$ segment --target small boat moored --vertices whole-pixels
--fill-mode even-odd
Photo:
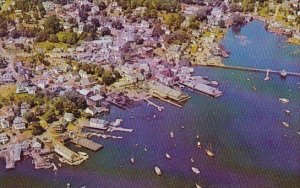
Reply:
[[[291,111],[289,110],[285,110],[285,112],[287,115],[291,115]]]
[[[193,164],[195,162],[193,158],[190,159]]]
[[[285,98],[279,98],[279,101],[284,104],[289,103],[289,100]]]
[[[170,137],[173,138],[174,137],[174,133],[172,132],[170,132]]]
[[[162,175],[162,172],[159,167],[155,167],[155,171],[158,176]]]
[[[133,164],[135,163],[134,158],[131,158],[130,160],[132,165]]]
[[[167,159],[171,159],[171,157],[167,152],[165,155]]]
[[[200,172],[200,170],[195,167],[193,167],[191,168],[194,173],[199,174]]]
[[[282,122],[283,126],[287,128],[289,127],[289,124],[286,122]]]

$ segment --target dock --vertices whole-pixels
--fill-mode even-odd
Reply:
[[[32,150],[31,155],[32,157],[34,162],[35,168],[36,169],[44,169],[51,168],[52,166],[52,164],[51,163],[47,161],[37,153],[33,151]]]
[[[245,71],[254,72],[263,73],[268,74],[266,73],[278,75],[282,77],[292,76],[296,77],[300,77],[300,73],[294,72],[288,72],[284,70],[280,71],[273,70],[269,69],[263,69],[247,67],[234,66],[222,65],[205,65],[205,66],[221,68],[225,69],[236,70]]]
[[[114,127],[110,126],[107,131],[110,132],[116,131],[129,132],[129,133],[133,132],[133,129],[130,129],[118,127]]]
[[[151,105],[155,107],[160,111],[163,111],[164,109],[164,107],[163,106],[159,106],[153,102],[147,99],[144,99],[148,104],[149,107]]]
[[[197,91],[210,96],[215,97],[219,97],[223,95],[222,91],[218,90],[218,89],[208,85],[199,83],[193,83],[185,82],[187,83],[181,82],[179,84],[183,85]]]
[[[93,151],[97,151],[101,149],[102,147],[103,149],[103,145],[99,144],[100,143],[93,142],[93,141],[86,138],[82,138],[78,137],[71,140],[71,142],[75,144],[79,145],[85,148],[89,149]]]

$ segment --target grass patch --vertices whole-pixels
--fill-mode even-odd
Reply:
[[[14,84],[12,85],[4,85],[0,86],[0,92],[1,90],[0,94],[0,98],[7,98],[13,95],[14,93],[15,95],[16,89],[16,85]]]
[[[35,47],[38,48],[45,49],[43,50],[49,51],[55,48],[60,48],[64,50],[67,50],[69,46],[68,44],[62,43],[56,43],[50,42],[46,41],[48,42],[39,42],[35,44]]]

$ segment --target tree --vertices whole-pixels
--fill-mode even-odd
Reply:
[[[60,24],[60,20],[55,16],[52,16],[48,18],[47,17],[44,23],[44,29],[47,33],[51,34],[55,34],[59,32],[62,28]]]
[[[102,36],[111,35],[111,30],[107,27],[103,27],[101,30]]]
[[[174,28],[176,30],[180,28],[181,24],[184,20],[185,18],[179,13],[168,13],[170,14],[166,14],[164,17],[164,21],[170,28]]]
[[[111,71],[106,71],[108,70],[104,71],[103,76],[102,74],[102,79],[105,85],[109,85],[113,84],[116,80]]]
[[[56,43],[59,42],[58,38],[55,34],[51,34],[48,39],[49,43],[50,42]]]
[[[44,119],[48,122],[46,123],[51,123],[55,121],[57,118],[56,119],[56,114],[54,109],[52,109],[48,110],[44,115]]]
[[[160,25],[156,25],[156,27],[155,25],[152,32],[152,36],[155,37],[159,37],[164,34],[164,32]]]
[[[102,11],[106,9],[107,7],[106,3],[102,1],[100,2],[99,2],[98,6],[100,11]]]
[[[122,77],[119,71],[115,70],[114,71],[114,75],[116,79],[121,79]]]
[[[61,32],[57,34],[57,36],[60,42],[61,42],[73,45],[74,44],[76,44],[78,40],[78,37],[76,33],[72,32]]]
[[[226,28],[226,24],[224,20],[220,20],[218,24],[220,28]]]
[[[32,133],[34,136],[42,135],[46,130],[41,126],[39,122],[33,122],[32,124],[33,128]]]
[[[25,118],[27,122],[32,122],[35,118],[35,116],[33,112],[27,112],[24,114],[24,118]]]
[[[42,42],[46,41],[49,37],[49,34],[45,31],[39,31],[41,32],[37,33],[35,41],[38,42]]]

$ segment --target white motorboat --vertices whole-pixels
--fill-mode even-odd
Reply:
[[[279,101],[284,104],[289,103],[289,100],[285,98],[279,98]]]
[[[286,122],[282,122],[283,126],[287,128],[289,127],[289,124]]]
[[[193,164],[195,162],[193,158],[190,159]]]
[[[135,163],[134,158],[131,158],[130,160],[132,165],[133,164]]]
[[[171,159],[171,157],[167,152],[165,155],[167,159]]]
[[[155,167],[155,170],[156,174],[160,176],[161,174],[162,176],[162,172],[159,167]]]
[[[201,144],[199,140],[197,143],[197,147],[200,148],[201,148]]]
[[[287,115],[291,115],[291,111],[289,110],[285,110],[285,112]]]
[[[200,170],[195,167],[193,167],[191,168],[194,173],[199,174],[200,172]]]
[[[172,132],[170,132],[170,137],[173,138],[174,137],[174,133]]]

